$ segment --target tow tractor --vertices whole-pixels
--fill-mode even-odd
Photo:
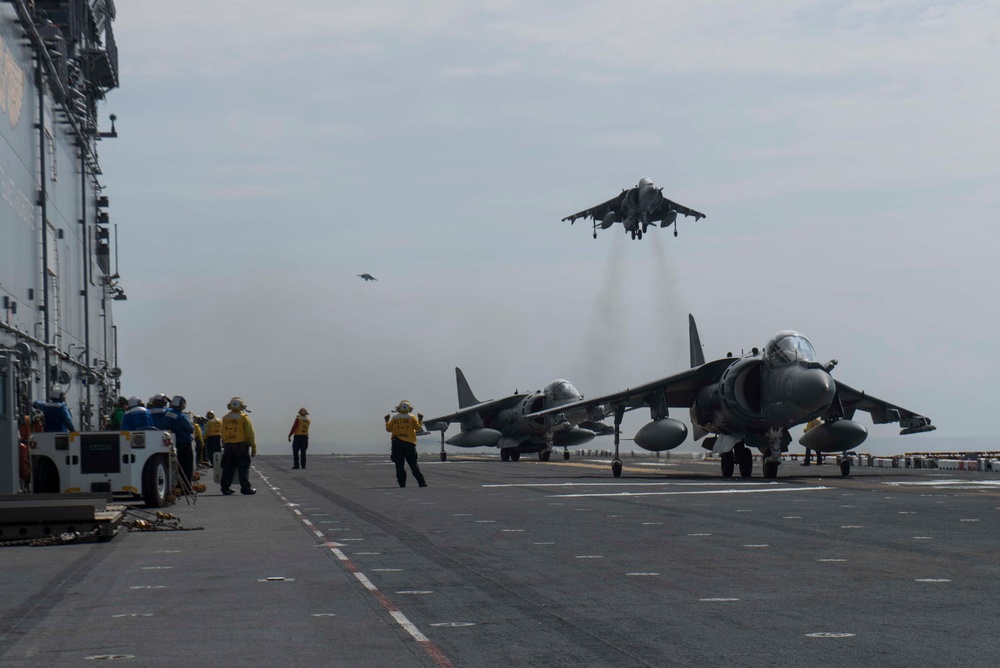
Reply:
[[[33,492],[41,494],[66,493],[110,493],[118,497],[144,500],[147,506],[161,508],[167,506],[167,497],[173,487],[171,476],[174,441],[172,433],[163,431],[46,432],[32,434],[29,441]]]

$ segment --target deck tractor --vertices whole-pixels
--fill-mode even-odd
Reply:
[[[167,505],[167,498],[173,487],[172,474],[174,454],[173,433],[161,431],[105,432],[44,432],[31,434],[29,444],[32,478],[32,492],[37,493],[111,493],[118,497],[144,500],[147,506],[160,508]]]

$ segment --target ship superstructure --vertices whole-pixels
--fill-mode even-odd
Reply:
[[[112,232],[98,158],[99,142],[115,136],[114,115],[108,132],[99,130],[98,111],[107,93],[119,85],[117,52],[112,25],[116,13],[113,0],[1,0],[0,5],[0,454],[0,493],[16,491],[6,488],[16,461],[17,428],[30,413],[33,400],[46,400],[52,391],[63,390],[79,431],[97,430],[121,390],[112,305],[126,297],[112,259]]]

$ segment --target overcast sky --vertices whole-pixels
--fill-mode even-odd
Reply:
[[[121,63],[121,89],[111,92],[105,111],[117,113],[120,137],[99,146],[113,221],[119,226],[120,272],[129,301],[115,303],[126,394],[183,393],[194,411],[221,411],[232,394],[248,401],[264,452],[286,451],[285,435],[300,405],[312,411],[315,452],[385,448],[381,416],[404,397],[429,416],[457,409],[453,367],[462,367],[480,400],[538,388],[561,376],[591,397],[673,373],[688,365],[686,313],[696,315],[708,358],[761,346],[779,329],[798,329],[813,341],[822,360],[838,358],[835,378],[934,419],[936,434],[898,438],[898,425],[872,428],[873,439],[892,438],[896,450],[940,449],[956,437],[994,437],[998,392],[997,329],[1000,76],[1000,5],[991,1],[703,1],[529,2],[274,0],[145,0],[120,4],[115,28]],[[681,217],[679,238],[662,229],[631,242],[618,226],[592,239],[587,223],[563,224],[561,217],[611,198],[646,175],[670,198],[709,215],[698,223]],[[626,436],[644,422],[645,412],[626,421]],[[366,271],[380,280],[364,284],[356,275]]]

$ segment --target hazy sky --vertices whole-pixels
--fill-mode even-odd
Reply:
[[[837,379],[931,417],[940,429],[932,436],[897,437],[899,451],[939,447],[955,436],[992,437],[998,391],[997,329],[1000,77],[1000,4],[990,1],[713,1],[521,2],[274,0],[144,0],[120,4],[115,28],[123,80],[104,109],[117,114],[120,137],[99,146],[113,221],[119,225],[120,271],[129,300],[115,305],[126,394],[185,393],[194,411],[221,410],[234,393],[249,403],[264,453],[282,451],[296,409],[306,405],[314,416],[314,451],[384,447],[381,416],[404,397],[429,416],[457,408],[453,367],[462,367],[481,400],[536,388],[563,376],[591,397],[681,370],[688,364],[686,313],[695,313],[708,358],[761,345],[778,329],[798,329],[813,341],[822,360],[838,358]],[[616,227],[593,240],[586,222],[570,226],[559,218],[610,198],[647,175],[670,197],[709,216],[697,223],[681,217],[679,238],[660,229],[633,243]],[[871,428],[873,438],[894,436],[899,426]],[[643,422],[645,411],[626,420],[626,436]],[[355,276],[365,271],[380,279],[366,284]]]

